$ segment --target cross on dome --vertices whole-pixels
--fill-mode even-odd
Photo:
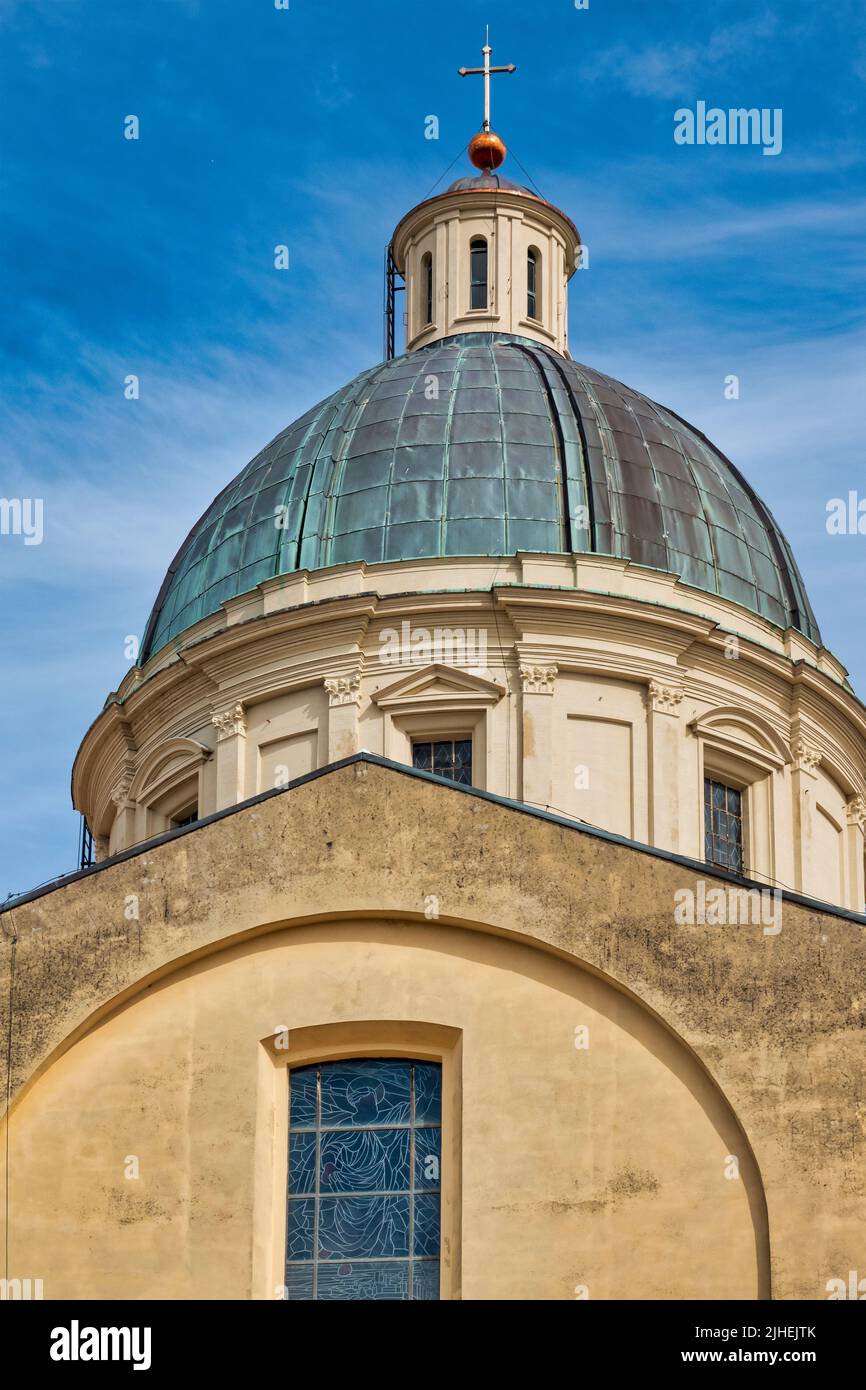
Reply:
[[[480,75],[484,78],[484,118],[481,131],[473,138],[468,148],[470,159],[480,169],[491,172],[501,165],[506,155],[506,147],[503,140],[490,129],[490,79],[492,75],[501,73],[510,74],[516,72],[516,65],[512,64],[497,66],[491,66],[490,60],[492,51],[489,41],[489,27],[488,25],[485,43],[482,50],[484,61],[483,67],[468,68],[462,67],[458,70],[459,76]]]
[[[489,26],[487,26],[485,45],[482,50],[484,61],[484,67],[468,68],[462,67],[458,70],[458,74],[463,77],[469,75],[482,75],[484,79],[484,119],[482,129],[485,133],[490,133],[490,75],[502,73],[513,74],[517,70],[514,64],[499,66],[491,66],[490,59],[492,52],[492,48],[489,43]]]

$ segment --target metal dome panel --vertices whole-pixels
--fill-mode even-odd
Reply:
[[[782,628],[793,626],[817,643],[821,637],[790,548],[771,515],[735,467],[694,428],[648,398],[537,343],[509,335],[473,333],[445,339],[364,372],[284,430],[220,493],[191,532],[169,569],[145,632],[142,660],[233,597],[276,575],[362,560],[376,562],[439,556],[510,555],[518,551],[602,553],[675,573],[699,589],[733,600]]]

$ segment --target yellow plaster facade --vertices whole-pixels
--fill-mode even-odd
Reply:
[[[43,1279],[46,1298],[271,1298],[279,1295],[285,1214],[286,1068],[314,1058],[405,1054],[444,1062],[443,1298],[826,1298],[825,1281],[849,1270],[866,1231],[858,1180],[866,1142],[858,1089],[866,924],[786,899],[779,930],[678,924],[673,905],[684,887],[696,890],[702,871],[579,828],[362,758],[95,869],[2,915],[6,944],[15,936],[15,1013],[9,1163],[11,1274]]]

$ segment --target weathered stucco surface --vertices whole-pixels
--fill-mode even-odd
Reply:
[[[866,925],[787,900],[777,935],[754,925],[681,925],[674,920],[675,894],[710,874],[363,758],[150,848],[2,914],[3,1038],[12,1011],[8,1277],[42,1277],[49,1297],[269,1297],[280,1244],[281,1116],[285,1076],[263,1043],[279,1028],[356,1027],[355,1052],[377,1023],[450,1030],[461,1041],[450,1101],[463,1136],[445,1183],[453,1237],[446,1254],[446,1291],[472,1298],[573,1298],[580,1284],[595,1298],[759,1297],[794,1298],[824,1298],[827,1280],[866,1265],[866,1089],[863,1071]],[[123,1176],[130,1154],[141,1160],[138,1180]],[[585,1028],[590,1046],[575,1047],[575,1030]]]

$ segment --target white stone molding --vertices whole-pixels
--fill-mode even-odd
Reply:
[[[458,709],[494,706],[506,693],[504,686],[489,678],[440,663],[430,663],[396,679],[372,693],[372,701],[383,710],[407,709],[412,710],[441,708]]]
[[[724,705],[711,709],[689,723],[689,730],[706,743],[733,756],[741,757],[766,769],[779,773],[792,762],[792,752],[790,746],[769,721],[753,710],[737,705]]]
[[[211,749],[195,740],[181,737],[172,737],[158,745],[140,760],[133,779],[130,794],[135,802],[147,805],[197,776],[202,763],[211,756]]]
[[[849,825],[858,828],[862,831],[866,831],[866,798],[857,794],[846,803],[846,812]]]

